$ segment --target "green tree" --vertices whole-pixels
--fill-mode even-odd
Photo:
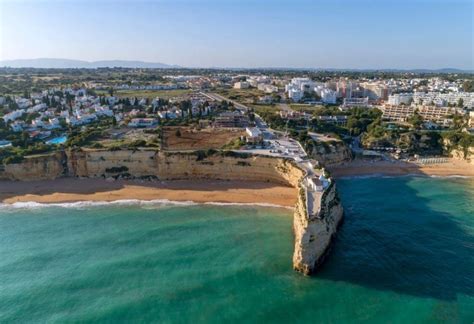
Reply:
[[[24,131],[21,134],[21,140],[23,143],[23,147],[26,148],[28,146],[29,136],[28,132]]]
[[[458,130],[462,130],[467,124],[466,120],[464,119],[463,115],[458,114],[454,114],[452,118],[453,121],[452,128]]]
[[[466,92],[474,92],[474,80],[468,80],[463,83],[463,90]]]
[[[419,114],[418,110],[415,110],[414,114],[410,117],[408,118],[408,122],[416,129],[420,129],[423,124],[423,119],[421,115]]]

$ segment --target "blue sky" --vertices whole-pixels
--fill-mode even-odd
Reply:
[[[194,67],[311,67],[334,68],[437,68],[450,67],[473,69],[474,46],[473,42],[473,0],[325,0],[321,1],[289,0],[173,0],[152,1],[70,0],[0,0],[0,60],[47,57],[89,60],[121,59],[150,61]]]

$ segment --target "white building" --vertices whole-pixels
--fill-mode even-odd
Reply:
[[[273,85],[262,83],[261,83],[257,85],[257,88],[262,91],[266,93],[274,93],[278,92],[278,87]]]
[[[329,104],[336,104],[337,95],[336,92],[330,89],[322,87],[315,87],[315,92],[321,97],[321,101],[324,103]]]
[[[153,118],[133,118],[128,124],[129,127],[143,128],[148,127],[153,127],[157,125],[158,123],[159,122],[155,119]]]
[[[299,101],[303,98],[304,94],[304,92],[298,89],[289,89],[288,92],[288,98],[292,99],[294,102],[298,102]]]
[[[17,104],[20,109],[25,109],[30,106],[30,101],[28,99],[24,98],[16,98],[15,100]]]
[[[285,90],[287,93],[289,98],[296,102],[301,100],[304,95],[305,92],[313,92],[316,84],[315,82],[308,78],[293,78],[290,83],[285,86]]]
[[[413,99],[413,94],[411,93],[401,93],[399,94],[394,94],[389,96],[388,99],[388,104],[391,105],[395,105],[397,106],[403,104],[407,105],[411,104],[411,103]]]
[[[3,118],[5,123],[7,123],[9,121],[13,121],[20,117],[24,114],[24,110],[16,110],[14,111],[4,115]]]
[[[474,93],[466,92],[452,92],[448,93],[432,92],[414,92],[413,97],[413,104],[418,105],[435,105],[439,107],[443,106],[452,105],[457,105],[461,99],[464,107],[474,108]]]
[[[238,82],[234,83],[234,89],[245,89],[249,88],[250,84],[248,82],[242,81],[240,82]]]
[[[261,142],[263,139],[263,135],[261,131],[256,127],[252,127],[252,128],[247,127],[246,130],[247,138],[247,142],[256,143]]]
[[[99,116],[103,116],[112,117],[113,115],[113,111],[108,108],[110,107],[104,106],[95,106],[94,109],[98,117]]]
[[[366,98],[344,98],[343,105],[345,107],[367,107],[369,106],[368,101],[368,97],[364,97]]]
[[[39,104],[27,109],[27,113],[32,113],[41,111],[46,109],[47,107],[48,106],[44,103],[40,103],[42,104]]]
[[[308,185],[310,190],[314,191],[321,192],[329,186],[330,182],[330,180],[326,179],[322,173],[319,177],[313,177],[308,179],[307,182]]]
[[[285,90],[287,91],[290,89],[298,89],[302,91],[310,91],[314,88],[315,84],[311,79],[307,78],[293,78],[290,83],[291,84],[286,85]]]

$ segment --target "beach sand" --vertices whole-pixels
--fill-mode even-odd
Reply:
[[[62,179],[28,182],[0,181],[0,202],[6,203],[25,202],[54,203],[85,201],[111,201],[128,199],[149,200],[165,199],[173,201],[191,201],[200,203],[209,202],[232,203],[265,204],[270,204],[288,207],[294,207],[297,197],[297,189],[269,183],[234,181],[163,181],[124,180],[110,181],[102,179],[90,179],[60,178]]]
[[[398,161],[379,161],[357,160],[334,167],[329,168],[331,175],[337,178],[364,175],[407,175],[412,174],[432,176],[463,176],[474,177],[474,164],[470,164],[469,162],[454,159],[450,159],[450,161],[445,163],[426,165],[420,165],[413,163]]]
[[[111,201],[131,199],[144,200],[151,200],[164,199],[174,201],[191,201],[199,203],[212,202],[231,203],[267,204],[292,207],[296,204],[298,189],[270,183],[244,181],[180,181],[162,181],[124,180],[108,181],[104,179],[94,179],[60,178],[61,179],[28,182],[0,181],[0,202],[5,203],[25,202],[56,203],[86,201]],[[474,164],[458,160],[452,159],[447,163],[432,165],[420,165],[398,161],[378,161],[356,160],[329,169],[332,176],[336,178],[366,175],[406,175],[413,174],[433,176],[465,176],[474,177]]]

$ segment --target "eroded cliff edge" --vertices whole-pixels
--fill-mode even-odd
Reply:
[[[293,265],[294,269],[308,275],[313,274],[323,262],[327,255],[330,249],[337,232],[338,227],[342,223],[343,215],[343,209],[338,196],[335,183],[332,183],[322,194],[319,202],[315,201],[312,207],[315,208],[314,212],[308,211],[307,197],[308,193],[305,186],[301,186],[294,214],[293,225],[295,236],[295,245],[293,257]]]
[[[298,197],[294,213],[293,227],[295,238],[293,261],[294,269],[308,275],[313,274],[327,254],[342,218],[343,211],[337,193],[335,184],[331,182],[323,191],[314,190],[308,184],[308,179],[315,176],[311,163],[303,162],[298,163],[294,160],[260,155],[243,154],[231,151],[210,151],[166,152],[150,149],[123,150],[110,151],[106,150],[80,149],[28,157],[21,163],[7,165],[0,172],[0,179],[25,181],[49,179],[64,177],[116,178],[121,177],[155,177],[161,180],[203,179],[260,181],[269,182],[292,186],[298,188]]]

